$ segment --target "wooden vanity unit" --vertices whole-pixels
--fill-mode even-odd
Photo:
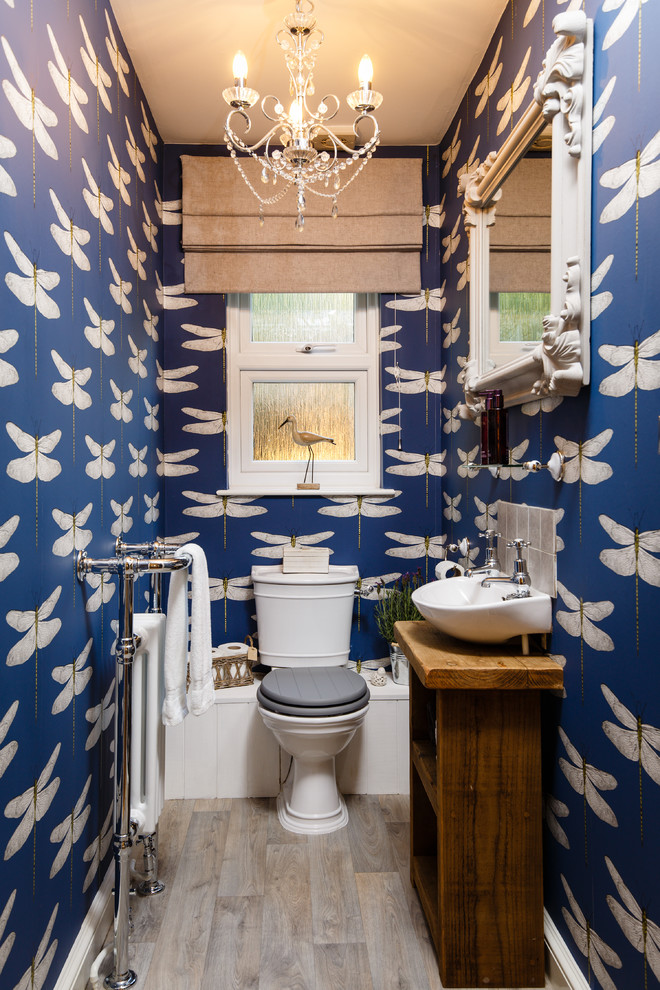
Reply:
[[[411,881],[417,889],[436,949],[442,987],[543,987],[544,983],[540,690],[562,688],[562,667],[545,655],[523,656],[510,647],[463,643],[437,631],[427,622],[397,622],[394,633],[410,664],[411,846]]]

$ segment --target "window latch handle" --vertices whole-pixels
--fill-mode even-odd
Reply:
[[[297,352],[310,354],[316,351],[328,351],[332,352],[336,350],[335,345],[323,344],[306,344],[301,347],[296,348]]]

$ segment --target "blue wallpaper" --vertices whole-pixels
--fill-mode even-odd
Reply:
[[[5,0],[0,5],[0,273],[0,471],[3,477],[0,517],[0,589],[3,656],[0,713],[0,854],[3,858],[0,892],[0,986],[8,988],[53,987],[107,867],[110,858],[114,665],[111,653],[117,609],[116,580],[92,574],[83,588],[74,577],[75,552],[86,547],[93,556],[113,555],[114,538],[123,532],[138,540],[153,538],[162,526],[157,452],[163,407],[155,384],[163,323],[158,287],[162,263],[160,224],[162,148],[107,0],[52,0],[48,4]]]

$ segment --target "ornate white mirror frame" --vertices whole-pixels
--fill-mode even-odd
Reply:
[[[534,89],[534,99],[500,150],[489,154],[479,168],[460,177],[458,190],[464,194],[463,211],[469,242],[470,288],[470,351],[464,377],[465,404],[460,413],[466,418],[476,418],[483,408],[479,393],[489,389],[502,389],[505,406],[516,405],[546,396],[575,396],[589,378],[592,79],[592,23],[581,10],[558,14],[552,22],[557,38],[546,55]],[[529,352],[495,368],[489,356],[489,229],[496,221],[496,204],[501,194],[500,186],[550,120],[552,125],[551,310],[543,320],[538,344]]]

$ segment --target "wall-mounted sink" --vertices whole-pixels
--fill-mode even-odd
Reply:
[[[505,582],[482,586],[483,574],[473,577],[463,576],[430,582],[413,592],[413,600],[419,611],[435,628],[463,641],[495,644],[504,642],[514,636],[550,632],[552,624],[551,596],[529,587],[529,597],[506,599],[516,591],[516,586]]]

